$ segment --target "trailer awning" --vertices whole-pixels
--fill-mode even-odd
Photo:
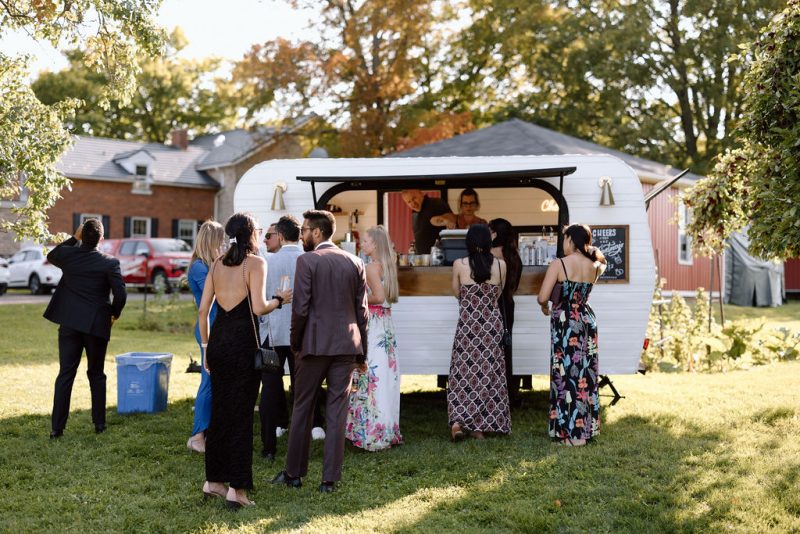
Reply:
[[[656,197],[671,187],[672,185],[689,172],[689,167],[675,177],[666,180],[657,185],[650,191],[644,196],[646,212],[649,208],[650,202]]]
[[[488,185],[496,186],[502,183],[509,186],[520,185],[527,185],[530,181],[545,178],[560,177],[559,191],[563,192],[563,177],[575,172],[576,167],[569,167],[547,168],[485,172],[445,174],[380,175],[374,176],[297,176],[297,180],[311,183],[315,207],[317,204],[316,183],[329,183],[333,182],[347,184],[354,189],[377,188],[396,188],[400,186],[404,189],[414,189],[446,185],[450,182],[468,183],[476,187]]]

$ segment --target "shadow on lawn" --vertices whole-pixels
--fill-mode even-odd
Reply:
[[[320,495],[316,490],[321,470],[322,445],[314,441],[308,475],[301,490],[271,486],[267,481],[281,469],[287,439],[279,440],[278,461],[271,465],[260,459],[259,429],[256,416],[254,451],[255,507],[232,515],[217,502],[202,504],[199,490],[204,477],[202,456],[188,454],[184,444],[191,425],[191,400],[173,403],[165,413],[121,416],[109,410],[107,434],[95,435],[87,411],[72,412],[63,440],[48,441],[49,415],[25,416],[1,420],[0,486],[16,490],[7,494],[6,530],[76,529],[186,531],[248,525],[256,529],[358,529],[360,517],[379,523],[366,529],[427,531],[487,529],[548,531],[559,530],[704,530],[714,525],[714,515],[701,509],[686,512],[687,500],[701,500],[721,485],[735,484],[733,469],[687,495],[684,487],[702,466],[692,465],[693,459],[718,446],[723,436],[699,429],[689,421],[667,416],[627,416],[604,426],[598,442],[583,448],[558,448],[546,436],[547,391],[524,393],[525,407],[512,413],[514,433],[509,437],[449,444],[444,391],[404,394],[401,426],[408,444],[382,453],[366,453],[347,446],[342,486],[335,495]],[[782,480],[788,485],[797,481],[797,467]],[[717,462],[731,461],[723,452]],[[617,408],[603,408],[606,415]]]

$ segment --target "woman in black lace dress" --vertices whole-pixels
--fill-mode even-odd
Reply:
[[[253,505],[245,491],[253,488],[252,473],[253,412],[259,388],[261,372],[254,369],[254,352],[258,345],[255,315],[264,315],[291,301],[291,291],[280,292],[267,301],[264,294],[267,268],[265,261],[257,254],[260,231],[252,215],[236,213],[228,220],[225,229],[231,247],[222,258],[213,263],[203,291],[199,311],[201,345],[207,350],[204,364],[209,374],[213,376],[211,418],[207,432],[205,461],[206,479],[203,489],[205,497],[223,497],[230,508]],[[217,315],[209,334],[209,313],[215,299],[217,304]]]

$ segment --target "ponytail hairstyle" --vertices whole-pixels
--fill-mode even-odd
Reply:
[[[598,263],[607,264],[606,260],[602,252],[596,247],[592,246],[592,235],[590,227],[588,225],[576,223],[569,226],[564,229],[564,235],[569,236],[576,249],[593,262]]]
[[[223,265],[230,266],[239,266],[249,254],[256,254],[258,246],[256,240],[257,224],[255,219],[250,213],[236,213],[229,218],[225,226],[225,231],[226,237],[229,243],[229,247],[222,259]]]
[[[370,237],[375,245],[376,251],[376,255],[383,268],[383,284],[386,302],[393,303],[398,302],[399,290],[397,275],[396,256],[389,236],[383,224],[368,228],[367,233]]]
[[[491,252],[492,241],[489,226],[484,224],[474,224],[469,227],[466,237],[466,244],[469,257],[469,263],[471,272],[471,276],[476,283],[483,283],[490,279],[491,275],[491,268],[494,261],[494,257]]]
[[[505,289],[513,293],[518,289],[522,271],[522,262],[518,250],[518,238],[516,232],[511,224],[508,220],[501,218],[497,218],[489,221],[489,227],[491,231],[495,232],[496,236],[492,243],[493,247],[502,247],[502,255],[507,267],[507,272],[506,277],[507,281]]]

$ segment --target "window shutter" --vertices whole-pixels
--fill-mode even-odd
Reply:
[[[124,222],[123,237],[128,238],[131,236],[131,217],[124,217]]]
[[[104,229],[104,238],[109,240],[110,236],[110,216],[106,215],[102,215],[102,222]]]
[[[202,225],[205,221],[203,220],[197,220],[197,231],[198,233]]]
[[[79,213],[73,213],[73,220],[72,231],[76,230],[81,224],[81,214]]]
[[[151,218],[151,237],[158,237],[158,218]]]
[[[177,219],[172,219],[172,237],[175,238],[179,238],[179,220]]]

